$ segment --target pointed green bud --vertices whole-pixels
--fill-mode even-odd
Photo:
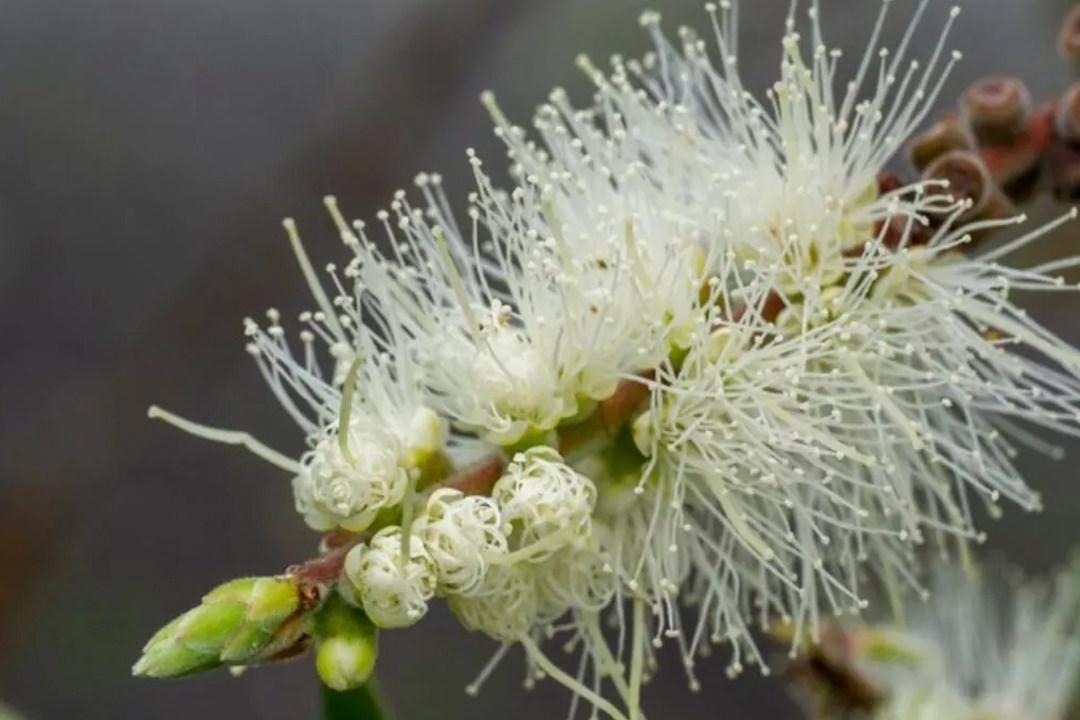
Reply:
[[[316,669],[319,676],[326,685],[335,691],[345,691],[360,687],[370,678],[375,666],[377,655],[377,629],[362,611],[349,605],[339,595],[333,594],[316,617],[315,628],[317,646]]]
[[[225,664],[250,664],[286,651],[290,645],[300,642],[304,635],[304,624],[296,622],[294,617],[301,605],[298,589],[290,580],[270,577],[237,579],[224,583],[205,595],[201,604],[178,617],[156,633],[144,648],[143,655],[133,668],[133,674],[154,677],[177,677],[213,668]]]

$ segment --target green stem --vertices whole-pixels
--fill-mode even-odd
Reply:
[[[369,682],[363,686],[353,690],[342,692],[335,691],[320,683],[322,698],[323,720],[389,720],[389,715],[386,711],[379,694],[373,686],[373,682]]]

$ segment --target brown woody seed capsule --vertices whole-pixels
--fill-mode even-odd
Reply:
[[[1068,58],[1075,58],[1080,57],[1080,5],[1073,7],[1067,15],[1062,25],[1059,37],[1059,52],[1064,56]]]
[[[1053,192],[1060,198],[1080,198],[1080,83],[1076,83],[1063,95],[1057,107],[1053,127],[1054,132],[1046,152],[1046,164]]]
[[[962,150],[954,150],[936,159],[923,173],[924,178],[930,180],[945,180],[949,183],[947,192],[958,200],[968,200],[971,206],[958,217],[961,222],[969,222],[977,219],[1006,217],[1010,211],[1010,205],[995,184],[982,160],[974,153]]]
[[[961,104],[963,116],[979,144],[999,145],[1011,143],[1023,130],[1030,110],[1030,94],[1025,86],[1019,79],[1012,77],[991,77],[979,81],[969,87],[962,97]]]
[[[1061,138],[1070,142],[1080,142],[1080,83],[1074,83],[1064,95],[1058,105],[1055,120],[1055,129]]]
[[[1049,103],[1030,113],[1023,129],[1010,143],[1003,145],[985,145],[979,148],[979,154],[994,180],[1013,199],[1024,196],[1033,190],[1040,174],[1040,163],[1054,135],[1056,104]]]
[[[967,130],[955,114],[949,113],[926,132],[914,139],[910,146],[910,159],[917,170],[923,171],[937,158],[950,151],[960,149],[970,149],[974,144]]]

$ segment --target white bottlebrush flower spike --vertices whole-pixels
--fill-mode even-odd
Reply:
[[[383,628],[416,623],[435,594],[444,596],[464,625],[503,642],[483,680],[512,643],[525,646],[531,679],[544,675],[565,684],[594,709],[618,720],[639,720],[641,684],[657,665],[656,647],[673,640],[693,685],[695,660],[713,643],[731,643],[730,673],[761,661],[751,630],[779,616],[814,637],[824,616],[862,610],[871,579],[915,586],[915,545],[979,541],[971,506],[977,498],[995,510],[1002,497],[1034,510],[1039,500],[1012,465],[1017,445],[1049,450],[1025,425],[1080,434],[1080,355],[1026,315],[1009,290],[1061,290],[1072,259],[1017,270],[1004,259],[1051,228],[1039,228],[982,254],[961,255],[973,234],[1012,226],[1013,220],[972,221],[973,203],[934,179],[883,190],[877,181],[886,164],[930,111],[957,56],[944,50],[953,10],[929,59],[909,61],[907,52],[928,4],[922,1],[898,46],[886,51],[881,40],[887,1],[850,86],[834,92],[839,55],[824,44],[817,2],[809,7],[809,37],[800,37],[794,7],[782,40],[780,80],[760,103],[739,80],[734,4],[710,5],[716,48],[684,30],[676,47],[661,33],[655,13],[642,18],[657,46],[642,62],[615,58],[609,75],[580,60],[598,90],[590,108],[576,111],[560,90],[537,113],[538,143],[506,119],[491,96],[483,97],[510,155],[514,189],[499,190],[470,151],[476,183],[462,229],[435,175],[419,175],[420,207],[400,191],[379,218],[380,233],[347,222],[333,198],[326,202],[352,258],[340,273],[331,265],[332,299],[318,279],[290,222],[286,227],[319,309],[302,315],[301,352],[294,354],[274,311],[265,330],[249,322],[252,352],[273,391],[303,430],[309,449],[295,461],[245,435],[198,426],[155,409],[153,413],[199,435],[245,446],[294,475],[298,508],[314,528],[374,532],[348,554],[342,592]],[[540,646],[545,635],[559,631],[579,653],[573,673],[554,665]],[[602,629],[610,617],[618,630],[614,640]]]

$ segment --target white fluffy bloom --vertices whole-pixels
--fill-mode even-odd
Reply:
[[[490,562],[505,556],[508,550],[506,531],[498,506],[491,498],[477,496],[464,496],[460,491],[444,488],[433,492],[412,529],[416,536],[421,539],[436,568],[440,592],[455,595],[472,594],[483,581]]]
[[[379,250],[360,224],[342,231],[357,257],[349,269],[381,325],[391,328],[424,369],[424,384],[434,406],[461,426],[495,443],[511,445],[528,432],[544,432],[579,412],[582,402],[609,396],[622,376],[647,366],[665,352],[666,344],[653,342],[658,333],[656,313],[645,313],[647,297],[641,290],[652,282],[651,276],[635,275],[628,266],[628,228],[620,224],[617,235],[604,241],[616,249],[593,247],[563,235],[565,228],[540,198],[520,190],[508,196],[492,189],[475,156],[471,158],[481,190],[474,197],[471,234],[462,234],[449,212],[437,176],[421,175],[417,181],[428,207],[415,209],[401,192],[380,219],[394,251],[389,258]],[[692,301],[698,291],[680,275],[680,292]],[[646,258],[636,260],[643,269]]]
[[[921,63],[905,57],[926,3],[922,3],[900,44],[891,51],[879,43],[886,9],[872,30],[855,78],[839,96],[833,91],[839,53],[826,47],[819,21],[818,2],[811,4],[810,38],[801,37],[793,14],[783,37],[780,78],[767,93],[768,103],[759,103],[745,88],[739,72],[734,2],[708,6],[715,26],[715,63],[705,42],[688,29],[681,32],[681,47],[674,47],[659,29],[659,14],[647,13],[641,20],[652,35],[657,50],[641,63],[616,58],[607,78],[584,59],[581,64],[599,86],[597,114],[610,119],[610,135],[616,140],[625,135],[653,174],[668,212],[690,218],[711,231],[753,271],[773,275],[773,288],[785,296],[805,295],[812,302],[824,288],[844,275],[845,251],[862,246],[896,197],[876,198],[876,175],[931,111],[957,54],[943,63],[943,45],[954,11],[930,60]]]
[[[451,403],[452,411],[466,427],[481,431],[489,441],[500,443],[514,443],[529,431],[549,431],[565,418],[577,412],[577,403],[526,334],[508,323],[505,305],[497,305],[490,311],[488,321],[481,325],[479,336],[483,349],[478,351],[475,338],[452,334],[436,344],[423,356],[439,378],[434,383],[441,387],[450,386],[454,378],[471,378],[464,393],[440,395],[444,402]]]
[[[894,652],[864,653],[857,664],[876,683],[887,698],[882,709],[873,716],[882,720],[961,720],[1031,718],[1066,720],[1080,686],[1080,568],[1074,567],[1051,583],[1018,583],[994,573],[978,580],[956,571],[939,571],[935,581],[932,601],[914,606],[912,616],[901,628],[878,627],[876,644],[892,647]]]
[[[504,142],[520,185],[508,196],[493,190],[488,179],[477,168],[478,203],[489,226],[520,245],[518,253],[538,267],[550,265],[560,273],[559,293],[580,307],[562,319],[568,365],[576,371],[585,395],[598,399],[610,394],[622,373],[654,367],[703,320],[698,294],[709,269],[709,229],[670,211],[664,202],[657,202],[654,169],[647,166],[635,140],[628,138],[621,126],[610,128],[611,138],[596,124],[601,114],[595,109],[574,110],[564,90],[556,89],[534,117],[533,124],[544,144],[530,142],[523,129],[510,124],[489,93],[482,97],[497,124],[496,133]],[[533,301],[556,302],[558,298],[538,296]]]
[[[268,326],[264,328],[251,319],[245,320],[245,332],[249,339],[248,349],[274,394],[314,444],[331,428],[343,420],[345,425],[373,428],[395,435],[404,464],[419,462],[423,457],[443,450],[448,438],[447,423],[429,405],[425,392],[423,371],[409,352],[401,352],[387,329],[370,323],[358,298],[341,290],[332,302],[315,275],[292,222],[285,221],[292,244],[320,311],[301,313],[299,319],[304,328],[299,334],[300,350],[295,353],[276,310],[267,311]],[[326,270],[338,289],[343,286],[335,265],[329,265]],[[317,351],[320,344],[326,348],[326,358]],[[331,368],[323,368],[328,358]]]
[[[591,514],[596,501],[596,488],[592,481],[565,464],[559,453],[550,447],[538,446],[516,455],[494,487],[491,496],[498,504],[504,521],[514,526],[515,555],[537,563],[578,539],[588,536],[591,530]]]
[[[365,612],[376,625],[385,628],[399,628],[414,624],[426,614],[429,600],[434,596],[437,580],[437,567],[419,537],[409,537],[407,556],[403,549],[403,534],[399,527],[388,527],[376,533],[367,546],[360,545],[350,550],[346,558],[344,572],[355,588],[355,592]]]

